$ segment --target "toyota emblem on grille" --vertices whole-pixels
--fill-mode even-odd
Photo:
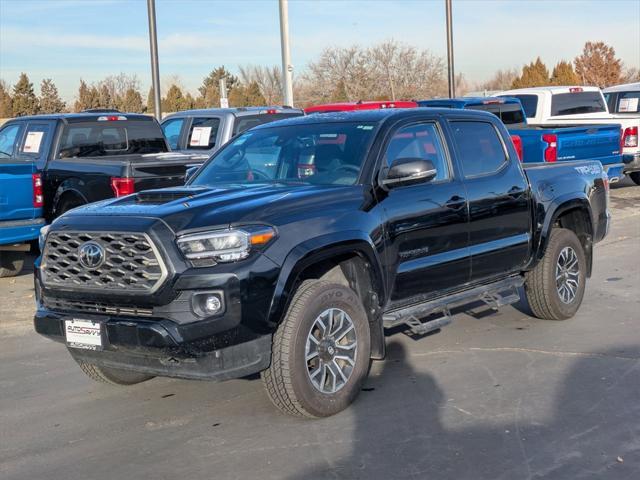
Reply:
[[[101,245],[93,241],[89,241],[81,245],[78,250],[80,263],[85,267],[89,269],[95,269],[101,266],[105,260],[105,250]]]

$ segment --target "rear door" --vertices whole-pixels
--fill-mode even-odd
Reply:
[[[523,267],[529,257],[531,222],[530,202],[528,184],[516,158],[509,158],[509,152],[496,126],[490,121],[464,119],[466,120],[450,120],[449,125],[457,160],[461,168],[468,197],[469,211],[469,247],[471,255],[471,281],[500,277]]]
[[[33,206],[33,186],[32,173],[34,173],[34,167],[32,162],[19,160],[17,153],[21,142],[24,136],[24,122],[13,122],[0,128],[0,227],[2,226],[2,222],[31,219],[35,217],[35,210]]]
[[[430,182],[392,188],[380,201],[385,217],[385,231],[388,238],[387,259],[392,284],[391,297],[391,308],[423,299],[464,284],[469,280],[470,264],[468,245],[468,215],[465,189],[450,160],[440,125],[433,120],[399,126],[390,136],[381,159],[383,168],[391,165],[394,160],[401,158],[419,158],[430,160],[437,169],[437,177]]]

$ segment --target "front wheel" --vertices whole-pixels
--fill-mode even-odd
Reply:
[[[587,262],[583,247],[575,233],[569,230],[555,227],[551,232],[550,238],[543,259],[537,264],[535,268],[526,274],[525,283],[525,290],[529,306],[536,317],[549,320],[564,320],[574,316],[581,304],[585,290]]]
[[[370,336],[368,319],[358,295],[348,287],[324,281],[313,280],[304,282],[297,291],[283,320],[274,336],[272,350],[271,366],[261,374],[269,396],[275,406],[285,413],[305,417],[325,417],[338,413],[351,404],[358,394],[368,373],[370,358]]]
[[[0,278],[16,276],[20,273],[24,265],[24,261],[25,253],[20,251],[4,251],[0,250]]]

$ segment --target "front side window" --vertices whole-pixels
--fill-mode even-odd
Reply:
[[[295,125],[284,127],[263,128],[243,133],[215,154],[204,166],[189,184],[196,185],[208,185],[229,183],[240,184],[279,182],[324,185],[353,185],[359,177],[361,168],[373,137],[376,124],[367,122],[330,123]]]
[[[205,150],[209,150],[215,147],[217,135],[220,124],[220,118],[194,118],[192,122],[187,141],[187,149]]]
[[[602,95],[596,91],[588,92],[563,93],[552,95],[551,108],[551,116],[559,116],[590,113],[599,113],[606,112],[605,104]]]
[[[474,121],[456,121],[451,123],[455,147],[462,170],[465,177],[473,177],[498,172],[506,162],[507,157],[502,143],[495,128],[491,123]]]
[[[179,144],[181,130],[184,123],[184,118],[179,118],[175,119],[168,120],[161,125],[164,134],[172,150],[176,150],[179,149]]]
[[[396,160],[404,158],[411,158],[431,161],[436,169],[437,173],[433,181],[446,180],[449,176],[449,170],[441,140],[435,125],[430,123],[412,125],[400,128],[392,137],[386,149],[385,158],[386,164],[390,167]]]
[[[40,158],[43,154],[48,141],[51,129],[49,124],[39,124],[29,123],[27,129],[25,136],[20,149],[21,153],[35,156],[36,158]]]
[[[6,158],[12,156],[18,139],[18,135],[22,127],[18,124],[13,124],[6,127],[0,130],[0,158]]]

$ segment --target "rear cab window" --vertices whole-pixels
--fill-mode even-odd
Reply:
[[[292,112],[290,113],[267,113],[252,115],[244,115],[236,117],[233,129],[233,137],[253,127],[278,120],[300,116],[301,114],[297,112]]]
[[[498,172],[507,162],[507,156],[504,146],[496,129],[491,123],[479,121],[453,121],[450,123],[453,133],[453,141],[463,174],[467,178],[482,176]]]
[[[58,158],[115,156],[135,154],[160,153],[168,151],[166,143],[161,130],[155,122],[147,121],[124,120],[124,121],[85,121],[69,123],[64,126],[58,149]]]
[[[500,104],[478,105],[470,105],[467,109],[476,110],[487,111],[497,116],[506,125],[521,125],[526,123],[525,114],[524,116],[522,107],[514,102],[509,104]]]
[[[535,117],[537,113],[538,101],[538,95],[520,94],[522,95],[509,95],[519,99],[522,105],[524,111],[527,118],[531,118]]]
[[[559,116],[592,113],[606,113],[606,107],[601,93],[597,91],[582,91],[570,93],[560,93],[552,95],[550,116]]]

